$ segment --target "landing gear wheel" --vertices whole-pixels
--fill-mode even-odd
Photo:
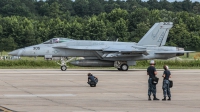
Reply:
[[[127,64],[122,64],[120,67],[121,70],[123,71],[127,71],[129,67]]]
[[[67,69],[68,68],[64,65],[62,65],[61,68],[62,71],[66,71]]]
[[[122,69],[120,68],[116,68],[119,70],[117,71],[122,71]]]

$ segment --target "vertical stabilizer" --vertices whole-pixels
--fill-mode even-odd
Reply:
[[[172,22],[162,22],[158,23],[155,23],[151,28],[142,38],[138,43],[138,45],[142,46],[147,45],[153,45],[160,46],[165,45],[168,35],[170,29],[172,28],[173,24]]]

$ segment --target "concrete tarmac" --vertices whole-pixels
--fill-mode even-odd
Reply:
[[[146,70],[133,69],[128,71],[123,71],[98,69],[70,69],[66,71],[61,71],[58,69],[0,69],[0,111],[4,111],[31,112],[90,112],[94,111],[99,112],[164,112],[200,112],[200,69],[171,70],[172,78],[174,85],[171,89],[172,99],[171,101],[161,101],[162,97],[163,99],[162,84],[162,77],[163,70],[158,70],[159,82],[157,86],[157,97],[161,99],[158,101],[148,101],[147,88],[148,90],[148,82],[147,84],[148,77],[146,74]],[[99,81],[96,87],[90,87],[87,83],[87,73],[90,72],[98,77]]]

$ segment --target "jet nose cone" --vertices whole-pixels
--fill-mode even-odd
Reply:
[[[9,55],[16,56],[20,56],[22,51],[21,49],[17,49],[17,50],[12,51],[7,54]]]
[[[17,56],[19,51],[20,50],[16,50],[9,52],[8,55]]]

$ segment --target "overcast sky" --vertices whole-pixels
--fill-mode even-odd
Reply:
[[[196,2],[194,1],[200,2],[200,0],[191,0],[192,2]],[[166,1],[172,2],[176,1],[174,0],[168,0]],[[175,0],[178,1],[184,1],[182,0]],[[147,0],[141,0],[144,1],[149,1]],[[73,0],[71,1],[76,1],[74,0]],[[156,1],[161,1],[159,0],[158,0]],[[46,0],[42,0],[44,1]],[[107,1],[108,1],[109,0],[107,0]]]
[[[200,2],[200,0],[191,0],[192,2],[196,2],[194,1]],[[166,1],[172,2],[176,1],[174,0],[168,0]],[[175,0],[178,1],[184,1],[182,0]],[[144,1],[149,1],[147,0],[141,0]],[[44,0],[42,1],[47,1],[45,0]],[[74,0],[73,0],[71,1],[76,1]],[[161,1],[159,0],[158,0],[156,1]]]
[[[200,2],[200,0],[190,0],[193,2],[198,1],[196,2]],[[168,0],[166,1],[172,2],[176,1],[174,0]],[[185,1],[183,0],[175,0],[178,1]],[[141,0],[144,1],[149,1],[147,0]],[[160,0],[156,0],[158,1]]]

